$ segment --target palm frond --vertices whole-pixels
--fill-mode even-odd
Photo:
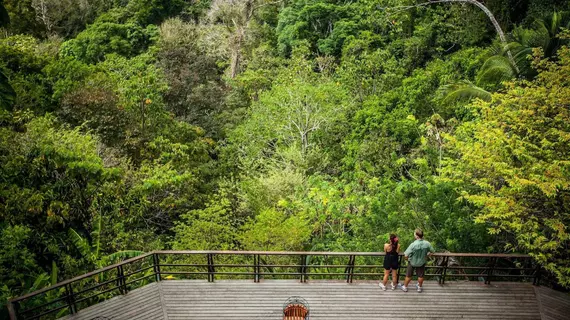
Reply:
[[[92,236],[92,252],[96,259],[100,258],[99,257],[100,251],[100,242],[101,236],[100,237],[102,221],[102,216],[100,213],[95,220],[94,222],[95,222],[93,226],[93,230],[91,234]]]
[[[513,66],[507,57],[501,56],[493,56],[485,61],[479,72],[477,76],[477,86],[492,84],[490,85],[495,85],[499,84],[504,81],[512,79],[516,77],[517,73]]]
[[[494,42],[486,49],[485,58],[489,58],[496,55],[500,55],[503,54],[504,50],[504,44],[501,42]]]
[[[55,285],[57,282],[58,278],[58,274],[59,270],[55,261],[52,261],[51,280],[50,278],[51,285]]]
[[[45,273],[42,273],[36,277],[32,285],[27,291],[29,292],[33,292],[40,289],[44,287],[50,283],[50,278],[49,274]]]
[[[503,56],[505,56],[508,49],[512,54],[513,58],[516,68],[512,68],[514,75],[512,76],[527,77],[532,77],[535,73],[531,66],[529,56],[532,56],[532,47],[521,43],[513,42],[509,43],[505,49]]]
[[[552,14],[547,16],[542,20],[545,24],[548,29],[551,36],[555,36],[559,31],[559,29],[564,23],[563,19],[564,17],[563,13],[559,12],[553,12]]]
[[[79,250],[83,257],[89,259],[91,262],[93,259],[91,249],[91,248],[87,240],[80,236],[74,229],[70,228],[68,232],[68,234],[76,248]]]
[[[528,47],[533,48],[539,47],[544,49],[547,47],[550,40],[550,37],[548,29],[542,21],[537,20],[533,25],[533,29],[526,29],[521,27],[517,28],[513,31],[513,35],[517,42],[524,46]]]
[[[505,56],[507,51],[509,51],[513,54],[516,55],[521,51],[528,49],[528,46],[525,45],[519,42],[514,41],[516,42],[511,42],[504,46],[502,51],[500,55],[503,56]]]
[[[566,11],[561,12],[557,12],[547,15],[540,19],[535,20],[533,24],[533,29],[542,34],[545,39],[545,45],[542,46],[546,57],[553,57],[558,49],[565,43],[568,43],[558,37],[559,33],[565,28],[570,28],[570,12]]]
[[[439,90],[443,93],[444,98],[442,102],[446,104],[458,101],[469,101],[476,98],[481,99],[487,101],[491,101],[491,93],[475,85],[469,81],[465,80],[459,82],[442,86]]]

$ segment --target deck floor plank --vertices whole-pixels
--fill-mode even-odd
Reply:
[[[570,296],[545,288],[537,288],[525,283],[494,283],[488,286],[478,282],[450,282],[443,286],[431,281],[425,281],[423,293],[415,292],[415,286],[410,286],[409,292],[380,290],[374,281],[360,281],[350,284],[340,281],[312,280],[305,284],[294,280],[265,280],[260,283],[243,280],[218,280],[212,283],[200,280],[172,280],[154,283],[82,310],[75,315],[63,317],[67,320],[90,320],[97,316],[106,316],[113,320],[191,320],[195,319],[240,320],[252,319],[281,320],[283,303],[289,296],[300,296],[307,300],[310,306],[310,318],[314,320],[337,320],[356,319],[361,320],[384,319],[482,319],[487,320],[502,319],[555,320],[569,319],[570,311]]]
[[[547,288],[541,287],[537,287],[536,290],[538,296],[538,300],[540,304],[540,308],[543,316],[541,320],[551,320],[566,319],[570,319],[570,299],[568,299],[569,295],[559,292],[554,291]]]

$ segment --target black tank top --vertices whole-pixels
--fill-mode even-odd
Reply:
[[[387,252],[387,255],[391,255],[398,256],[397,247],[398,247],[398,243],[397,242],[394,248],[392,245],[390,245],[391,249],[391,251]]]
[[[397,242],[395,250],[390,244],[391,250],[386,252],[386,256],[384,258],[384,269],[388,270],[392,269],[393,270],[398,268],[399,255],[397,251]]]

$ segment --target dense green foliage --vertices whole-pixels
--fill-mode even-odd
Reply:
[[[521,249],[530,253],[568,286],[570,274],[568,262],[570,258],[568,250],[564,245],[570,238],[566,227],[570,222],[567,199],[569,184],[567,177],[570,167],[568,156],[568,140],[570,136],[569,116],[570,92],[568,75],[570,71],[570,48],[564,47],[558,51],[558,62],[540,60],[538,53],[533,65],[540,72],[534,81],[524,81],[507,84],[505,92],[494,94],[490,102],[479,101],[472,106],[477,114],[476,119],[462,124],[455,135],[448,137],[451,147],[460,156],[449,159],[449,165],[445,167],[446,176],[459,180],[470,187],[464,190],[466,198],[482,208],[475,221],[489,223],[489,233],[498,234],[504,231],[513,233],[514,241]]]
[[[474,5],[449,3],[415,7],[419,0],[296,0],[280,2],[257,0],[170,1],[148,0],[82,1],[76,0],[3,0],[0,4],[0,292],[3,300],[139,253],[155,249],[222,249],[379,251],[390,233],[398,233],[404,246],[412,241],[412,231],[419,226],[437,249],[461,252],[520,252],[532,254],[564,286],[570,285],[569,261],[570,185],[569,115],[570,95],[569,3],[563,0],[486,1],[508,38],[501,42],[487,16]]]

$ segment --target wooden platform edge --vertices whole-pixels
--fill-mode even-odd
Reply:
[[[538,286],[533,286],[533,288],[537,302],[539,310],[540,315],[542,320],[545,320],[544,314],[545,316],[545,314],[541,299],[541,294]]]
[[[163,312],[164,320],[169,320],[168,313],[166,309],[166,302],[165,302],[163,290],[161,281],[158,281],[157,283],[159,296],[161,303],[161,308]]]

